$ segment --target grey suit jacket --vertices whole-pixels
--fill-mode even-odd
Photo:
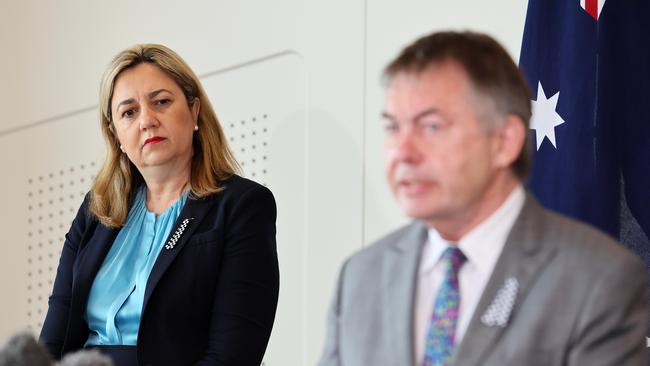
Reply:
[[[627,365],[646,365],[645,333],[648,325],[648,309],[646,299],[646,273],[643,263],[612,239],[591,227],[543,209],[531,196],[527,195],[526,202],[509,235],[501,255],[481,297],[462,341],[457,348],[454,366],[555,365],[620,366]],[[326,344],[319,366],[351,366],[414,365],[413,312],[419,257],[426,235],[426,227],[420,223],[414,223],[391,234],[349,258],[342,267],[328,318]],[[487,313],[495,314],[495,304],[504,299],[504,292],[514,296],[514,304],[497,310],[496,320]]]

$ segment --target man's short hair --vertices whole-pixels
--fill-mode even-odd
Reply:
[[[531,114],[531,94],[526,81],[519,69],[507,52],[497,41],[487,35],[473,32],[458,32],[449,31],[434,33],[420,38],[406,48],[385,68],[384,75],[388,81],[398,74],[404,73],[411,74],[418,74],[426,70],[429,66],[450,61],[455,62],[464,68],[474,89],[482,96],[494,102],[497,112],[500,116],[515,115],[520,117],[526,129],[526,136],[524,146],[517,159],[512,166],[513,171],[522,181],[526,179],[529,173],[531,162],[530,140],[528,132]]]

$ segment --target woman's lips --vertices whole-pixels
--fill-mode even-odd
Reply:
[[[143,147],[144,146],[151,144],[154,144],[159,142],[165,140],[165,138],[157,136],[155,136],[145,140]]]

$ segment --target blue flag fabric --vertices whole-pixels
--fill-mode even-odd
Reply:
[[[650,148],[650,0],[529,0],[520,59],[520,66],[528,78],[533,97],[533,117],[531,121],[531,134],[534,152],[530,188],[544,206],[589,223],[617,238],[639,255],[650,268]]]

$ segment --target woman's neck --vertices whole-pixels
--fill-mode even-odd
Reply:
[[[189,166],[186,170],[178,174],[173,175],[143,176],[146,184],[146,206],[148,210],[158,215],[165,211],[169,207],[183,194],[188,184],[190,175]]]

